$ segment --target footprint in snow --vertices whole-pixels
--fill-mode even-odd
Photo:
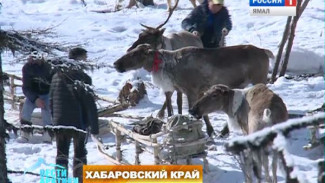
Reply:
[[[253,27],[254,25],[254,23],[250,22],[251,23],[247,23],[247,28],[249,29]]]
[[[114,27],[113,26],[112,31],[117,32],[123,32],[127,30],[127,28],[123,26],[116,26],[118,27]]]
[[[37,153],[38,153],[42,150],[38,147],[21,147],[17,148],[12,148],[12,151],[16,153],[19,153],[29,155]]]

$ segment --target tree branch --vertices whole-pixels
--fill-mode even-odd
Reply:
[[[275,125],[271,127],[265,128],[262,130],[244,137],[240,137],[232,139],[231,141],[225,144],[226,151],[233,152],[234,154],[238,154],[242,151],[246,149],[255,149],[262,148],[266,146],[272,142],[277,135],[278,133],[282,133],[286,136],[290,132],[293,130],[303,128],[307,126],[320,125],[318,124],[324,123],[325,117],[325,113],[323,112],[310,116],[305,117],[298,119],[291,119],[285,122]]]

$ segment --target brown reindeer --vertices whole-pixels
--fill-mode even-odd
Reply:
[[[204,2],[204,0],[191,0],[190,1],[195,9],[196,5],[197,7],[196,2],[197,1],[200,3],[200,4]],[[170,11],[172,6],[171,5],[171,0],[167,0],[167,5],[168,11]],[[176,0],[175,0],[175,4],[176,4]]]
[[[247,90],[233,89],[233,90],[224,85],[213,85],[204,95],[204,96],[197,101],[190,111],[192,115],[198,118],[215,111],[224,111],[229,117],[228,125],[242,130],[246,134],[251,134],[264,128],[288,120],[288,115],[286,107],[281,98],[275,94],[263,84],[258,84]],[[269,166],[267,154],[267,148],[256,152],[250,152],[253,156],[249,155],[253,161],[255,166],[255,173],[258,179],[258,182],[261,182],[261,165],[263,165],[265,172],[266,181],[271,183],[272,180],[269,174]],[[277,182],[276,172],[277,168],[277,153],[274,151],[272,165],[273,183]],[[251,169],[246,163],[246,168],[244,168],[246,182],[252,182],[251,176]]]
[[[182,31],[177,33],[173,33],[166,36],[163,35],[165,28],[162,28],[168,21],[176,7],[179,1],[177,0],[175,6],[171,10],[166,20],[155,28],[140,24],[147,29],[143,29],[138,38],[127,51],[129,52],[141,44],[150,44],[152,48],[157,49],[174,50],[188,46],[203,47],[202,41],[201,41],[200,37],[194,35],[186,31]],[[158,115],[159,119],[164,117],[164,112],[167,106],[168,117],[169,115],[170,117],[173,113],[171,102],[171,98],[174,91],[165,92],[166,99],[161,109],[159,110]],[[177,91],[177,98],[178,114],[182,114],[182,93],[175,87]]]
[[[171,92],[177,89],[187,95],[189,108],[193,106],[194,102],[199,99],[203,92],[213,85],[218,84],[224,84],[234,88],[243,88],[249,84],[266,83],[269,63],[269,57],[273,57],[272,51],[258,48],[251,45],[243,45],[211,49],[192,47],[187,47],[173,51],[161,50],[154,50],[149,44],[142,44],[137,47],[123,56],[113,64],[118,72],[123,72],[143,68],[152,74],[153,82],[166,92]],[[213,134],[213,129],[209,121],[208,116],[204,116],[204,118],[209,136]]]
[[[153,0],[129,0],[129,1],[128,5],[124,8],[133,8],[131,7],[136,6],[138,7],[137,1],[141,2],[144,6],[153,5],[154,5]],[[122,2],[125,0],[117,0],[115,8],[115,11],[118,11],[122,9]],[[195,9],[196,5],[197,7],[196,2],[197,1],[201,4],[205,0],[189,0],[192,4]],[[167,0],[167,9],[168,11],[172,11],[171,0]],[[177,6],[176,3],[177,4],[176,0],[175,0],[175,7],[177,7]]]

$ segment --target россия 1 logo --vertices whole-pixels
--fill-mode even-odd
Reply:
[[[296,10],[297,0],[250,0],[250,15],[255,16],[296,16]]]

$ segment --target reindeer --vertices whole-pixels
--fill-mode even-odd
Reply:
[[[202,98],[200,98],[190,110],[190,114],[198,118],[215,111],[224,111],[229,117],[228,125],[238,129],[238,128],[242,130],[244,134],[251,134],[266,127],[288,120],[288,115],[286,107],[281,98],[275,94],[263,84],[258,84],[247,90],[231,89],[224,85],[214,85],[206,92]],[[263,165],[265,172],[266,182],[272,182],[269,172],[268,163],[267,150],[263,149],[256,152],[250,152],[255,168],[255,174],[261,183],[261,164]],[[277,153],[274,151],[272,165],[273,183],[277,182],[276,172],[277,168]],[[252,182],[248,166],[246,161],[246,168],[244,168],[246,182]]]
[[[138,7],[137,1],[141,2],[144,6],[153,5],[154,5],[153,0],[129,0],[129,2],[127,6],[124,8],[133,8],[131,7],[136,6]],[[118,11],[122,9],[122,2],[125,0],[116,0],[115,11]],[[167,0],[167,9],[168,11],[172,11],[171,0]],[[191,0],[190,1],[195,9],[196,6],[196,0]],[[201,4],[205,1],[203,0],[197,0],[200,4]],[[177,6],[176,4],[179,2],[175,1],[175,6],[176,8]]]
[[[166,10],[170,11],[172,6],[171,5],[171,0],[167,0],[167,5],[168,9]],[[195,9],[196,5],[197,7],[196,3],[196,0],[191,0],[190,1]],[[197,0],[199,3],[200,4],[201,4],[205,1],[203,0]],[[175,5],[177,3],[175,0]]]
[[[224,84],[234,88],[243,88],[249,84],[266,83],[269,63],[269,57],[274,57],[271,51],[263,49],[250,45],[242,45],[212,49],[192,47],[187,47],[173,51],[163,50],[154,50],[149,44],[142,44],[137,47],[120,58],[113,64],[118,72],[124,72],[143,68],[152,74],[152,80],[157,85],[165,92],[171,92],[177,89],[187,95],[189,108],[193,106],[194,102],[199,99],[203,92],[213,85],[218,84]],[[214,131],[209,121],[208,116],[204,116],[204,120],[207,126],[207,131],[210,137]]]
[[[177,0],[175,6],[171,10],[166,20],[155,28],[140,24],[147,29],[143,29],[138,38],[127,51],[128,53],[139,45],[146,43],[151,45],[152,48],[157,49],[174,50],[188,46],[203,47],[202,41],[201,41],[200,37],[194,35],[186,31],[182,31],[177,33],[173,33],[166,36],[163,35],[165,28],[162,28],[168,21],[171,16],[177,5],[179,0]],[[173,113],[171,102],[171,98],[174,91],[165,92],[166,99],[161,109],[159,110],[158,115],[159,119],[164,117],[164,112],[167,106],[168,116],[171,116]],[[182,115],[182,93],[175,87],[177,91],[177,99],[178,113]]]

